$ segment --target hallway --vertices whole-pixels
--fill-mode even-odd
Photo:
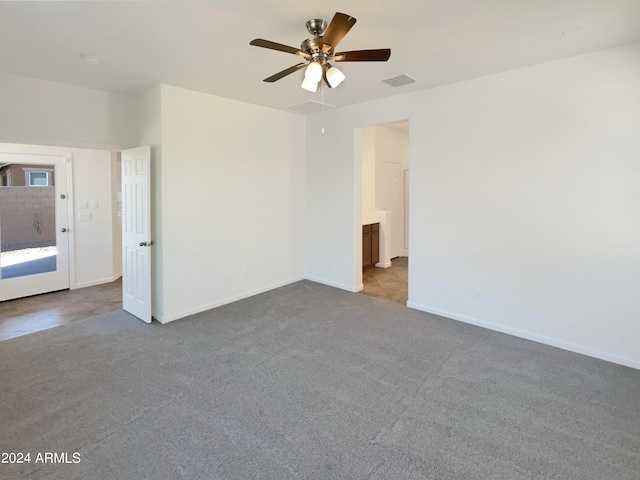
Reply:
[[[398,257],[392,260],[392,266],[388,268],[369,267],[363,270],[363,280],[364,288],[361,293],[405,305],[408,299],[408,257]]]

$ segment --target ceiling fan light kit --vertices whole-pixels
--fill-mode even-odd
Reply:
[[[310,82],[317,83],[322,79],[323,69],[319,62],[311,61],[305,71],[305,79]]]
[[[327,81],[332,88],[334,88],[341,84],[346,78],[344,74],[340,70],[332,66],[327,69],[326,74]]]
[[[307,63],[303,63],[290,67],[263,80],[272,83],[306,66],[302,88],[311,92],[316,92],[319,84],[323,79],[329,88],[334,88],[341,84],[345,78],[344,73],[328,63],[329,61],[348,62],[387,61],[391,53],[390,49],[364,50],[345,52],[336,52],[335,49],[338,44],[356,23],[356,19],[348,15],[337,12],[329,24],[325,20],[313,19],[306,22],[306,28],[314,36],[303,41],[300,49],[262,39],[251,40],[250,45],[293,54],[304,58]]]
[[[308,80],[305,75],[301,87],[306,90],[311,92],[314,93],[317,91],[318,85],[319,82],[312,82]]]

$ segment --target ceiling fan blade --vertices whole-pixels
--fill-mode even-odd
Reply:
[[[273,75],[262,81],[271,83],[276,81],[302,68],[308,64],[304,62],[299,64],[295,65]]]
[[[365,50],[345,52],[336,53],[330,60],[347,62],[352,61],[386,61],[390,58],[391,50],[389,49],[378,49],[374,50]]]
[[[280,51],[297,55],[301,56],[308,59],[310,55],[296,48],[277,43],[262,39],[255,39],[250,42],[250,45],[256,46],[269,49]]]
[[[337,12],[334,16],[327,28],[322,38],[323,50],[326,53],[334,50],[338,44],[355,24],[356,23],[356,19],[346,14]]]

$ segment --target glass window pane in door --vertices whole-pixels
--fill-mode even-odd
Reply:
[[[0,186],[0,257],[1,279],[6,279],[55,271],[57,270],[55,204],[56,200],[55,185],[49,185],[49,172],[30,172],[28,185]],[[12,170],[14,179],[19,178],[18,172],[26,168],[38,167],[34,165],[9,164],[0,166],[0,170]],[[44,186],[33,187],[40,184]]]

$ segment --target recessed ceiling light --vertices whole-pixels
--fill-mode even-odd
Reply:
[[[89,54],[83,54],[82,57],[82,61],[85,63],[94,65],[98,65],[100,62],[99,58],[97,56]]]

